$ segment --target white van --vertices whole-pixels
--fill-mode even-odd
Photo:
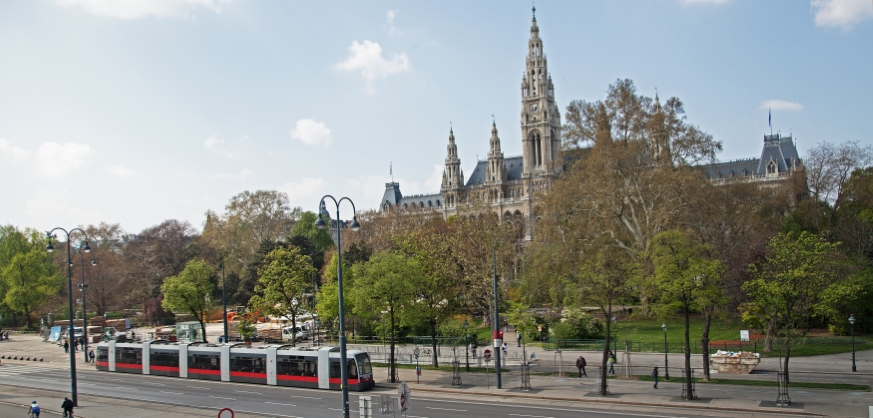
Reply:
[[[296,327],[289,326],[282,328],[282,341],[292,341],[292,335],[295,336],[296,341],[306,340],[310,338],[310,332],[305,325]]]

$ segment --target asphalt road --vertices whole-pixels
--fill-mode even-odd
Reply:
[[[79,370],[79,394],[103,396],[159,402],[185,406],[215,409],[227,407],[239,412],[281,416],[315,418],[339,416],[341,396],[339,391],[289,388],[225,382],[221,382]],[[421,393],[413,392],[410,408],[406,415],[410,418],[446,418],[469,417],[539,418],[602,417],[676,417],[687,416],[680,414],[635,412],[615,410],[602,410],[532,404],[522,405],[514,403],[486,402],[474,400],[433,398]],[[22,370],[20,374],[3,376],[3,384],[52,390],[69,391],[68,369],[41,369],[28,372]],[[377,389],[361,393],[355,392],[350,393],[351,416],[358,416],[358,395],[371,396],[375,405],[374,416],[381,416],[378,411],[379,395],[387,394],[394,398],[398,397],[395,390]],[[2,404],[0,408],[0,418],[25,416],[27,411]],[[700,411],[695,411],[689,415],[699,416]]]

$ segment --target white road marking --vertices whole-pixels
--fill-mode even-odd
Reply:
[[[246,391],[239,390],[235,390],[235,392],[243,393],[254,394],[262,394],[262,392]]]
[[[213,396],[210,395],[209,397],[211,398],[227,400],[236,401],[236,399],[232,398],[223,397]]]
[[[553,418],[555,417],[550,417],[534,415],[513,414],[512,414],[507,414],[510,416],[526,417],[533,418]]]
[[[618,415],[642,417],[653,418],[677,418],[681,417],[680,415],[670,416],[638,413],[620,412],[616,412],[601,410],[575,409],[538,406],[530,406],[514,404],[513,403],[512,408],[537,409],[542,410],[587,413],[593,413],[607,415]],[[502,404],[482,402],[458,401],[439,398],[419,397],[418,400],[425,399],[434,402],[469,404],[487,406],[505,407],[509,404]]]
[[[160,393],[175,394],[184,395],[185,393],[178,392],[166,391],[159,391]]]
[[[271,402],[265,402],[263,403],[277,405],[289,406],[296,407],[296,405],[292,404],[283,403]]]
[[[468,410],[453,409],[447,408],[430,407],[426,407],[426,409],[442,410],[447,411],[463,412],[467,412]]]
[[[211,388],[204,387],[192,386],[185,386],[189,388],[200,389],[207,389],[207,390]]]
[[[314,399],[320,400],[323,398],[317,397],[302,396],[296,395],[289,395],[289,397],[296,398]]]

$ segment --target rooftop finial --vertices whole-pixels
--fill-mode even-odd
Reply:
[[[452,123],[450,120],[450,133],[453,133],[453,130]]]
[[[535,18],[536,7],[535,9],[535,5],[532,1],[532,7],[533,19],[535,20],[536,16]]]

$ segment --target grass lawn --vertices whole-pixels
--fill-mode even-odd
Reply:
[[[434,368],[431,364],[421,364],[420,365],[422,370],[452,371],[452,363],[447,363],[438,368]],[[470,366],[470,373],[495,373],[495,367],[476,367]],[[415,369],[416,365],[412,364],[402,364],[396,363],[395,366],[398,369]],[[372,363],[372,367],[388,368],[390,364],[386,363]],[[466,369],[465,364],[461,363],[461,371],[466,373]],[[501,368],[501,373],[510,372],[510,369]]]
[[[616,336],[618,350],[623,350],[626,342],[630,342],[632,352],[664,352],[664,332],[661,327],[662,321],[651,318],[629,318],[618,320]],[[737,346],[740,336],[740,329],[749,329],[739,321],[729,321],[713,319],[710,329],[710,352],[725,348],[734,352],[741,348]],[[851,343],[845,344],[792,344],[792,357],[851,352]],[[684,353],[684,317],[675,317],[667,320],[667,345],[670,353]],[[693,354],[700,354],[699,343],[703,330],[703,318],[698,315],[691,315],[689,333]],[[491,341],[491,328],[481,328],[481,319],[476,319],[471,326],[471,333],[475,333],[480,341]],[[776,346],[771,354],[763,352],[762,341],[756,347],[754,343],[742,346],[743,351],[757,351],[764,357],[776,357],[780,355]],[[866,336],[857,336],[855,349],[859,351],[873,349],[873,344],[859,343],[859,339],[866,342]],[[511,332],[504,339],[512,346],[515,342],[515,333]],[[721,343],[725,341],[733,342],[724,347]],[[528,341],[528,344],[539,345],[539,343]],[[757,330],[749,330],[753,333]]]
[[[836,383],[800,382],[792,382],[787,386],[791,388],[806,388],[829,389],[861,391],[871,392],[871,387],[867,385],[848,384]],[[764,386],[773,387],[778,386],[778,382],[774,380],[754,380],[732,379],[712,379],[708,382],[704,382],[702,378],[695,378],[693,382],[701,384],[722,384],[752,386]],[[650,376],[638,376],[640,381],[654,381]],[[668,382],[682,382],[681,375]],[[663,378],[659,381],[666,382]]]

